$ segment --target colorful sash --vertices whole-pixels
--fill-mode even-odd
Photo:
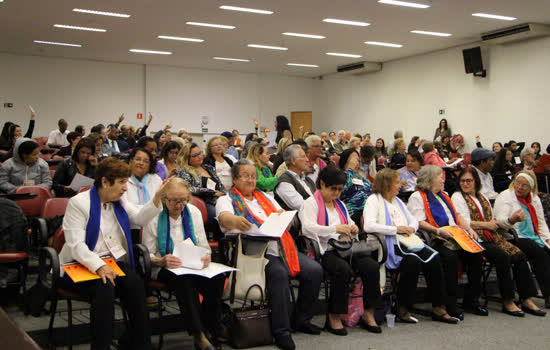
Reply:
[[[132,175],[132,180],[134,181],[138,188],[137,189],[138,200],[140,205],[146,205],[150,198],[147,189],[146,185],[148,176],[144,175],[141,181],[136,178],[135,175]]]
[[[157,227],[157,234],[158,248],[161,256],[165,256],[167,254],[172,254],[174,248],[174,244],[170,232],[170,223],[168,210],[165,206],[159,215]],[[194,232],[194,228],[191,213],[187,204],[181,213],[182,225],[184,236],[184,240],[190,238],[195,245],[197,245],[197,239]]]
[[[536,235],[540,237],[539,228],[538,217],[535,209],[533,205],[532,204],[532,195],[530,192],[527,200],[523,198],[516,195],[516,196],[518,200],[527,210],[530,216],[533,227],[536,234]]]
[[[443,207],[439,201],[431,191],[426,191],[420,190],[419,192],[423,200],[427,219],[427,222],[431,225],[437,228],[445,226],[449,226],[449,219]],[[439,192],[437,195],[445,204],[448,208],[456,224],[458,225],[457,218],[457,214],[453,204],[450,198],[443,192]]]
[[[327,226],[329,225],[328,220],[328,215],[327,211],[326,206],[322,197],[320,190],[316,190],[313,195],[315,199],[318,206],[318,211],[317,220],[319,225]],[[333,201],[334,207],[338,213],[340,220],[340,224],[348,224],[345,206],[341,200],[337,199]]]

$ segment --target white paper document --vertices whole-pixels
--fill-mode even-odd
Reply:
[[[254,225],[253,228],[246,232],[247,235],[256,236],[264,236],[280,238],[298,211],[294,210],[292,211],[286,211],[280,214],[276,212],[271,214],[258,229],[258,227]]]
[[[453,168],[464,160],[463,158],[458,158],[458,159],[453,162],[453,163],[447,164],[443,167],[448,168]]]
[[[236,271],[237,269],[221,264],[211,262],[208,267],[200,270],[182,267],[174,269],[168,269],[172,272],[177,275],[182,275],[189,274],[201,276],[211,278],[219,274],[230,271]]]
[[[82,175],[78,173],[77,173],[73,179],[70,185],[71,189],[75,191],[76,192],[82,188],[85,187],[89,186],[93,186],[94,182],[94,179]]]
[[[189,237],[188,239],[182,242],[179,242],[174,245],[173,255],[179,258],[182,262],[182,267],[191,269],[200,270],[203,268],[203,263],[201,259],[208,253],[208,250],[202,247],[195,246]]]

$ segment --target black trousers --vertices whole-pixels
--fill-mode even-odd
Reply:
[[[317,262],[298,251],[298,256],[300,267],[300,273],[296,276],[300,283],[298,297],[296,303],[291,326],[291,304],[290,299],[289,276],[287,268],[281,258],[277,256],[266,255],[269,261],[265,268],[266,288],[268,297],[272,311],[271,320],[271,324],[273,336],[277,337],[290,334],[292,326],[298,328],[311,320],[315,313],[315,307],[318,297],[321,283],[323,279],[323,269]]]
[[[483,242],[482,245],[485,249],[483,253],[491,263],[495,264],[498,284],[501,296],[505,300],[509,300],[515,297],[514,279],[520,299],[532,297],[537,294],[537,288],[527,261],[526,256],[522,253],[509,256],[505,251],[494,244],[489,242]],[[513,279],[511,272],[513,270]]]
[[[446,304],[447,296],[444,280],[441,260],[439,254],[433,257],[428,263],[424,263],[415,256],[407,255],[403,256],[395,246],[395,252],[403,258],[399,267],[399,278],[397,288],[397,296],[399,304],[410,309],[414,303],[419,274],[422,271],[426,280],[429,297],[434,307],[442,306]],[[423,259],[427,259],[432,252],[425,249],[415,253]]]
[[[116,262],[126,275],[115,279],[115,287],[108,281],[104,285],[102,279],[78,283],[73,283],[71,279],[66,274],[60,281],[61,287],[73,290],[78,293],[84,295],[89,296],[91,300],[91,307],[90,312],[92,341],[91,342],[91,349],[109,349],[113,338],[114,306],[115,297],[119,297],[129,317],[129,326],[128,333],[132,348],[137,349],[152,349],[151,342],[151,333],[148,320],[148,312],[146,308],[144,286],[143,281],[138,276],[130,267],[123,263]]]
[[[530,262],[540,288],[544,297],[546,298],[550,297],[550,250],[547,249],[540,246],[533,240],[526,238],[519,238],[516,244],[527,257]]]
[[[363,284],[363,302],[365,310],[379,305],[381,295],[379,265],[373,258],[366,256],[352,257],[351,264],[347,261],[343,259],[333,250],[325,251],[322,260],[322,266],[328,272],[330,280],[329,307],[329,312],[336,314],[346,314],[348,311],[348,299],[350,290],[349,286],[354,271],[360,276]]]
[[[467,304],[476,305],[479,303],[479,297],[481,293],[481,277],[482,253],[470,253],[461,249],[457,250],[452,250],[447,248],[442,245],[438,245],[434,247],[438,252],[441,258],[444,273],[444,277],[447,293],[447,310],[455,313],[458,290],[458,265],[460,260],[464,269],[466,270],[468,278],[468,286],[465,290],[465,294],[464,298]]]
[[[174,291],[182,314],[183,314],[187,329],[191,335],[197,335],[206,330],[215,332],[221,317],[221,302],[225,279],[225,274],[220,274],[210,279],[205,277],[193,275],[176,275],[169,271],[163,268],[159,273],[157,279],[163,283],[167,284],[170,289]],[[201,305],[199,298],[199,292],[203,297],[203,301]]]

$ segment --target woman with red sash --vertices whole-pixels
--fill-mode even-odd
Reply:
[[[265,268],[266,288],[272,310],[271,315],[271,326],[276,345],[281,349],[290,350],[296,349],[290,332],[294,330],[310,334],[320,334],[320,328],[310,323],[315,311],[315,306],[318,296],[323,275],[322,267],[318,263],[301,253],[297,252],[294,240],[286,230],[278,242],[272,240],[268,244],[266,257],[269,261]],[[257,172],[254,163],[246,159],[242,159],[233,165],[232,174],[233,186],[227,195],[219,198],[216,204],[216,216],[222,230],[226,234],[246,233],[251,231],[254,225],[260,227],[270,214],[283,211],[276,201],[270,196],[256,189]],[[299,292],[292,319],[289,317],[291,313],[289,277],[296,277],[300,282]]]
[[[484,316],[488,315],[488,311],[479,305],[479,297],[481,293],[481,275],[482,253],[471,253],[464,250],[452,239],[453,234],[443,227],[448,226],[457,226],[461,228],[474,240],[478,240],[478,235],[467,223],[461,215],[457,213],[451,200],[443,190],[444,183],[442,169],[435,165],[426,165],[419,171],[416,190],[411,196],[407,206],[409,210],[418,221],[420,229],[428,232],[431,239],[430,245],[439,252],[443,267],[448,298],[447,303],[447,312],[452,316],[464,320],[463,311],[457,307],[458,281],[458,274],[459,258],[468,275],[468,287],[464,289],[469,294],[465,293],[463,305],[474,314]]]

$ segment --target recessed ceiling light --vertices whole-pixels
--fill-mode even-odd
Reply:
[[[170,36],[159,35],[158,38],[162,39],[173,40],[183,41],[196,42],[204,42],[204,40],[203,39],[191,38],[180,37]]]
[[[404,45],[398,44],[397,44],[381,42],[370,41],[366,41],[365,44],[370,45],[383,46],[388,47],[392,47],[399,48],[403,46]]]
[[[213,59],[218,60],[236,61],[239,62],[250,62],[250,60],[248,59],[231,58],[223,57],[213,57]]]
[[[497,15],[481,13],[473,13],[472,16],[488,18],[492,19],[496,19],[510,21],[512,21],[518,19],[514,17]]]
[[[428,1],[416,2],[405,1],[393,0],[379,0],[378,2],[380,3],[394,5],[407,7],[420,8],[428,8],[431,6],[425,2],[427,2]]]
[[[353,54],[340,53],[328,52],[327,55],[336,56],[349,57],[358,58],[362,57],[361,55]]]
[[[108,12],[83,9],[74,8],[73,11],[76,12],[92,14],[100,15],[117,17],[128,18],[131,16],[127,14]]]
[[[428,35],[436,36],[447,37],[451,36],[453,34],[446,33],[432,32],[428,31],[416,30],[412,30],[411,33],[421,34]]]
[[[318,35],[304,34],[288,32],[284,32],[286,33],[282,33],[283,35],[300,37],[316,39],[323,39],[326,37],[324,36]]]
[[[254,13],[263,14],[273,14],[273,11],[263,10],[248,8],[239,7],[233,6],[222,5],[221,7],[220,5],[220,9],[237,11]]]
[[[246,45],[249,47],[258,48],[268,49],[277,50],[287,50],[289,49],[285,47],[269,46],[265,45],[251,44]]]
[[[53,45],[65,46],[76,47],[82,47],[82,45],[78,44],[63,43],[59,42],[42,41],[38,40],[34,40],[35,43]]]
[[[319,67],[318,65],[308,64],[291,63],[287,63],[288,66],[292,66],[307,67],[317,68]]]
[[[356,26],[369,26],[370,24],[371,23],[364,22],[354,21],[338,19],[327,18],[322,20],[323,22],[332,23],[349,25]]]
[[[197,22],[187,22],[185,23],[189,25],[200,26],[211,27],[215,28],[228,29],[233,29],[237,28],[234,26],[226,25],[214,24]]]
[[[139,53],[153,54],[166,55],[171,55],[172,53],[173,52],[161,51],[148,50],[136,49],[131,49],[129,50],[130,52]]]
[[[72,26],[68,25],[54,24],[54,27],[68,29],[78,30],[87,31],[101,32],[105,32],[108,30],[103,29],[86,27]]]

